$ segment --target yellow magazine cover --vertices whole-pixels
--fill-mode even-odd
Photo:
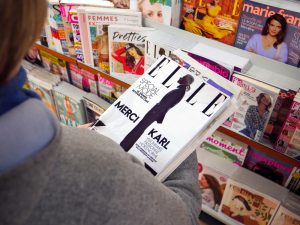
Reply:
[[[243,4],[243,0],[234,0],[230,1],[220,0],[184,0],[183,2],[181,23],[180,28],[198,35],[213,39],[229,45],[233,45],[239,21],[240,14]]]

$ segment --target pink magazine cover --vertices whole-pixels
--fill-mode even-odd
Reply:
[[[300,103],[299,92],[295,97],[289,112],[287,118],[277,139],[275,145],[275,150],[279,151],[280,152],[285,152],[293,136],[295,131],[299,129],[300,119]]]
[[[118,98],[123,94],[126,89],[119,85],[114,83],[111,81],[104,78],[100,75],[98,77],[98,88],[99,96],[103,99],[112,104]]]
[[[291,174],[293,170],[293,166],[289,165],[289,164],[282,161],[274,158],[266,154],[251,147],[250,146],[243,166],[244,167],[258,174],[259,174],[264,177],[283,186],[284,186],[286,182]]]
[[[280,90],[280,92],[276,102],[275,102],[273,110],[264,133],[264,137],[268,139],[273,143],[277,140],[277,138],[280,133],[285,121],[287,117],[295,96],[296,92],[292,90],[288,90],[288,91],[284,90]]]
[[[77,87],[87,92],[89,92],[93,93],[97,95],[98,94],[97,79],[97,75],[94,74],[87,71],[83,69],[78,68],[76,65],[72,64],[69,65],[70,69],[70,75],[72,80],[72,84]]]

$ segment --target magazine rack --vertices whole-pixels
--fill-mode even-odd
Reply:
[[[145,19],[144,18],[143,23],[144,26],[151,27],[170,33],[177,39],[184,39],[187,43],[190,41],[195,41],[238,55],[245,57],[250,59],[253,65],[252,66],[247,73],[247,75],[261,81],[283,89],[289,89],[298,90],[300,87],[300,72],[299,68],[294,67],[257,55],[213,40],[207,39],[174,27],[164,25]],[[259,143],[225,127],[219,127],[218,130],[223,133],[247,144],[248,145],[277,159],[285,162],[295,167],[300,168],[300,161],[298,161],[285,155],[273,150],[271,146],[261,143]],[[80,68],[84,69],[94,74],[98,74],[104,78],[113,82],[127,89],[131,85],[124,80],[117,79],[96,69],[79,62],[72,58],[59,53],[39,44],[35,44],[36,47],[70,63],[76,64]],[[238,224],[234,221],[225,217],[204,205],[203,207],[203,211],[215,218],[226,224]]]
[[[199,42],[245,57],[249,58],[253,64],[247,74],[249,76],[264,82],[283,89],[289,89],[298,90],[300,87],[300,73],[299,68],[293,67],[249,52],[208,39],[196,35],[177,28],[161,24],[145,19],[143,21],[145,26],[156,28],[174,35],[174,37],[183,39],[187,42],[190,40]],[[300,168],[300,162],[283,154],[273,150],[272,147],[255,141],[224,127],[219,127],[217,130],[225,134],[243,142],[277,159],[281,160],[294,166]],[[104,78],[113,82],[127,89],[131,84],[129,84],[124,80],[117,79],[96,69],[79,62],[75,59],[62,54],[36,43],[36,47],[70,63],[76,64],[80,68],[84,69],[94,74],[98,74]]]

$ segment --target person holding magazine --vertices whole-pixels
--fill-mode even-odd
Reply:
[[[44,105],[37,94],[31,91],[23,89],[23,85],[26,81],[26,72],[21,66],[22,59],[28,50],[35,42],[40,34],[47,15],[47,0],[32,0],[12,1],[0,0],[0,25],[3,33],[0,37],[0,104],[0,177],[0,224],[18,225],[69,224],[75,225],[116,224],[131,224],[196,225],[201,208],[201,196],[199,192],[196,154],[191,154],[164,182],[160,182],[135,158],[122,150],[120,146],[111,140],[88,129],[82,129],[63,126]],[[17,30],[15,21],[19,21]]]
[[[140,49],[132,43],[128,43],[125,47],[122,47],[116,50],[112,55],[113,58],[123,64],[123,69],[125,73],[130,73],[138,75],[142,75],[144,72],[144,55]]]
[[[263,133],[264,126],[267,121],[269,113],[270,113],[269,110],[272,105],[272,101],[270,96],[265,93],[261,93],[256,97],[257,105],[250,105],[247,110],[245,116],[244,122],[246,126],[243,130],[239,131],[243,134],[253,139],[255,139],[255,137],[258,131]]]
[[[247,51],[261,55],[281,62],[286,63],[288,59],[288,46],[284,41],[286,33],[287,28],[287,24],[286,20],[282,15],[278,14],[274,14],[267,19],[261,34],[254,34],[249,40],[245,48]]]

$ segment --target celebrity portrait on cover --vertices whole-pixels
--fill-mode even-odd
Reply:
[[[216,177],[213,176],[209,174],[202,174],[202,175],[199,181],[199,185],[201,190],[201,194],[203,203],[213,209],[215,209],[221,204],[222,196],[222,189],[220,184]]]
[[[288,45],[284,41],[286,34],[287,28],[287,24],[286,20],[282,15],[278,14],[274,14],[267,19],[261,34],[254,34],[249,40],[245,48],[245,50],[276,60],[281,62],[286,63],[288,59]]]
[[[138,8],[144,18],[148,18],[152,20],[156,21],[160,23],[163,23],[163,15],[162,4],[158,1],[154,1],[153,5],[150,1],[151,0],[138,0]]]
[[[246,126],[243,130],[239,131],[243,134],[253,139],[254,139],[257,132],[258,131],[263,132],[264,126],[267,121],[269,113],[270,113],[269,110],[272,105],[272,101],[270,95],[269,95],[265,93],[261,93],[256,97],[257,103],[257,105],[250,105],[247,110],[244,121]]]
[[[145,115],[133,130],[130,131],[121,142],[120,145],[125,151],[129,151],[134,144],[139,138],[143,133],[153,122],[162,123],[168,111],[181,101],[184,96],[186,92],[190,90],[190,85],[194,82],[194,78],[188,74],[184,76],[179,78],[177,82],[179,84],[176,89],[170,91]]]
[[[112,57],[119,62],[123,64],[123,69],[124,73],[130,73],[138,75],[142,75],[144,72],[144,55],[142,51],[135,45],[131,43],[127,43],[125,46],[118,49],[112,54]]]

